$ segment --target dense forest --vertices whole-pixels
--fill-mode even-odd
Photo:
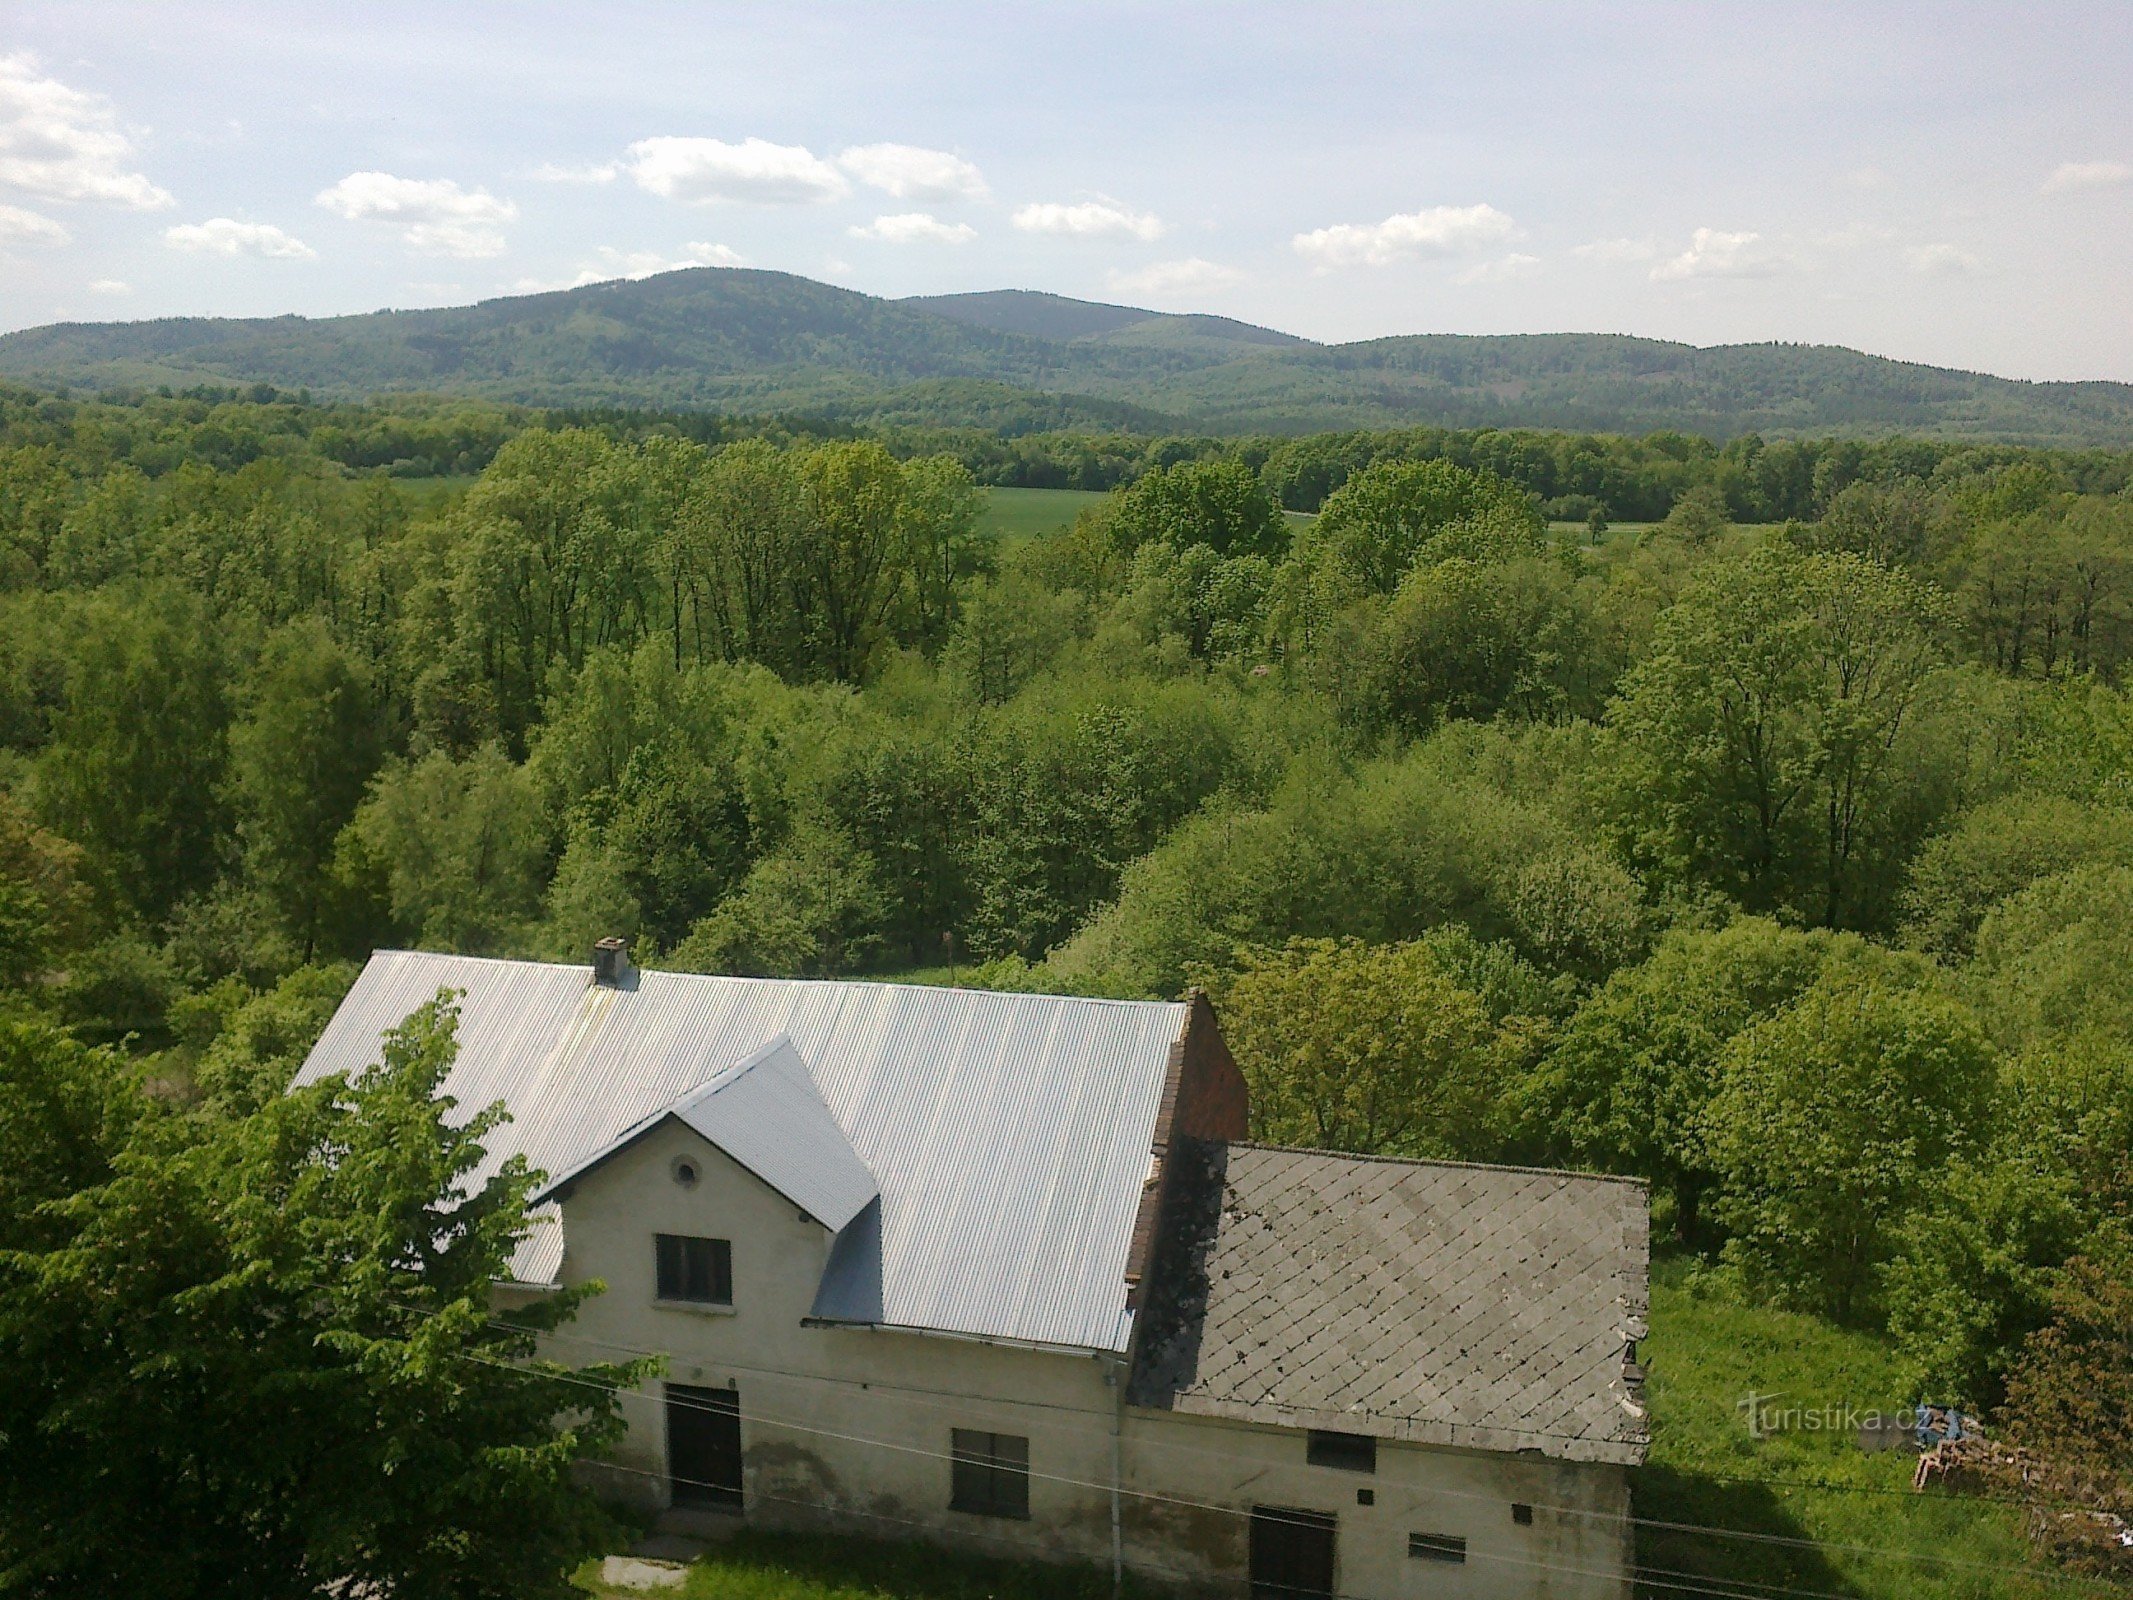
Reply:
[[[50,1028],[178,1104],[249,1110],[285,1079],[369,949],[392,944],[572,960],[615,933],[647,964],[755,974],[857,974],[1135,996],[1208,988],[1251,1082],[1260,1137],[1367,1152],[1580,1166],[1649,1178],[1664,1246],[1737,1294],[1888,1334],[1922,1393],[2002,1414],[2089,1503],[2126,1502],[2133,1476],[2093,1397],[2133,1394],[2121,1336],[2133,1259],[2133,503],[2127,456],[1913,441],[1784,443],[1428,430],[1284,440],[839,430],[646,414],[579,418],[446,402],[330,406],[268,392],[83,401],[12,391],[0,408],[0,970],[13,1037]],[[981,533],[980,484],[1059,480],[1111,493],[1056,534],[1004,544]]]
[[[1923,436],[1957,440],[2123,448],[2133,443],[2133,387],[2112,381],[2032,383],[1887,359],[1840,347],[1772,344],[1700,347],[1632,336],[1570,333],[1499,336],[1420,334],[1328,346],[1218,316],[1166,315],[1015,290],[892,301],[777,272],[705,267],[452,307],[323,318],[177,318],[106,324],[65,323],[0,335],[0,374],[22,381],[110,388],[269,384],[350,399],[416,391],[547,406],[686,408],[741,414],[795,411],[848,424],[1023,430],[1035,426],[1236,434],[1418,426],[1686,433],[1718,441],[1753,432],[1773,438]]]

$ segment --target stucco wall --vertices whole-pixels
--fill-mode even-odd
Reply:
[[[748,1518],[800,1527],[828,1522],[877,1535],[936,1537],[995,1552],[1110,1561],[1113,1451],[1122,1465],[1120,1505],[1125,1560],[1151,1573],[1241,1588],[1252,1504],[1316,1509],[1339,1515],[1339,1591],[1348,1596],[1599,1597],[1624,1595],[1626,1489],[1620,1469],[1382,1443],[1374,1476],[1308,1466],[1301,1433],[1117,1407],[1114,1359],[893,1332],[803,1327],[829,1247],[828,1232],[681,1125],[669,1123],[575,1184],[564,1200],[564,1282],[600,1278],[608,1286],[551,1345],[558,1358],[581,1362],[647,1349],[667,1352],[673,1381],[739,1390]],[[948,1510],[952,1428],[1014,1433],[1030,1439],[1030,1520],[985,1518]],[[652,1236],[661,1231],[731,1240],[735,1304],[729,1315],[657,1304]],[[604,1486],[643,1504],[666,1504],[664,1411],[657,1379],[623,1403],[630,1430]],[[1409,1559],[1406,1535],[1417,1531],[1467,1537],[1469,1559],[1463,1567]],[[700,1163],[701,1180],[686,1190],[672,1179],[673,1161],[686,1153]],[[1536,1506],[1530,1527],[1512,1522],[1514,1500]],[[1359,1506],[1356,1490],[1371,1489],[1377,1504]]]

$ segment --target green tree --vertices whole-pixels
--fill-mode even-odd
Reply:
[[[1329,497],[1306,538],[1309,546],[1323,551],[1365,593],[1392,594],[1411,567],[1457,557],[1478,561],[1499,561],[1543,553],[1545,524],[1522,492],[1491,473],[1442,460],[1380,462],[1353,476]]]
[[[2133,866],[2133,810],[2092,805],[2054,794],[2020,790],[1966,810],[1949,829],[1928,841],[1912,864],[1900,901],[1912,944],[1944,958],[1958,959],[1969,955],[1979,927],[1996,905],[2039,881],[2085,866]]]
[[[1483,1160],[1497,1156],[1506,1129],[1502,1093],[1531,1040],[1531,1024],[1517,1020],[1498,1026],[1480,996],[1460,986],[1440,968],[1438,948],[1426,941],[1374,946],[1357,940],[1293,940],[1277,950],[1245,951],[1236,972],[1213,975],[1224,1032],[1251,1089],[1254,1136],[1276,1142],[1376,1154]]]
[[[931,656],[940,649],[956,619],[964,586],[976,575],[992,567],[992,538],[979,530],[982,496],[966,467],[952,456],[936,455],[909,460],[902,465],[902,496],[899,508],[897,534],[909,572],[904,616],[897,631],[903,640]]]
[[[2011,1380],[2002,1419],[2011,1440],[2039,1457],[2045,1468],[2043,1488],[2052,1499],[2133,1518],[2133,1338],[2133,1242],[2122,1229],[2070,1264],[2054,1291],[2051,1323],[2031,1339]],[[2133,1559],[2108,1524],[2046,1515],[2038,1517],[2046,1546],[2078,1568],[2123,1578],[2133,1571]]]
[[[757,861],[737,889],[703,918],[664,960],[679,970],[759,976],[815,977],[862,969],[879,951],[878,933],[888,914],[873,863],[849,835],[832,823],[810,820],[797,826],[784,848]]]
[[[1539,1070],[1521,1089],[1528,1138],[1549,1157],[1647,1178],[1659,1192],[1678,1241],[1709,1247],[1704,1206],[1717,1177],[1705,1147],[1702,1119],[1720,1084],[1720,1062],[1731,1040],[1793,1000],[1816,979],[1837,949],[1830,935],[1786,929],[1764,918],[1741,918],[1719,931],[1676,930],[1642,963],[1616,973],[1584,1001],[1553,1041]]]
[[[78,1595],[282,1597],[333,1588],[501,1600],[570,1595],[569,1571],[597,1547],[604,1520],[573,1478],[577,1461],[619,1434],[615,1389],[641,1381],[649,1364],[570,1369],[536,1357],[536,1336],[569,1320],[588,1290],[572,1288],[500,1314],[490,1300],[525,1232],[536,1176],[516,1157],[484,1175],[484,1143],[504,1118],[499,1106],[461,1117],[440,1090],[454,1053],[453,1011],[440,1000],[388,1035],[376,1068],[275,1098],[241,1121],[188,1117],[136,1104],[118,1120],[95,1109],[97,1063],[51,1038],[0,1046],[3,1069],[35,1079],[25,1129],[24,1096],[0,1096],[0,1144],[11,1146],[57,1119],[99,1143],[71,1170],[42,1173],[70,1191],[37,1210],[44,1236],[10,1227],[0,1258],[0,1361],[13,1376],[0,1395],[0,1541],[9,1556],[0,1587],[27,1600]]]
[[[1722,1057],[1720,1085],[1701,1120],[1703,1138],[1721,1185],[1716,1211],[1733,1235],[1728,1247],[1755,1282],[1796,1303],[1849,1322],[1874,1318],[1879,1271],[1894,1252],[1896,1228],[1918,1198],[1932,1189],[1950,1158],[1978,1144],[1993,1081],[1993,1052],[1968,1012],[1938,995],[1853,972],[1827,974],[1791,1004],[1733,1039]]]
[[[878,443],[852,441],[830,444],[808,452],[799,463],[809,521],[798,554],[806,580],[804,616],[820,668],[836,680],[855,683],[865,679],[906,574],[899,563],[898,523],[902,508],[903,478],[896,460]]]
[[[82,846],[89,873],[130,910],[153,918],[215,881],[227,857],[228,814],[224,798],[229,709],[217,631],[198,602],[178,590],[149,590],[132,602],[104,596],[84,607],[68,651],[64,713],[36,771],[38,808],[56,832]]]
[[[58,967],[88,939],[92,924],[92,906],[82,875],[82,852],[74,845],[41,828],[15,797],[0,789],[0,991],[24,987]]]
[[[460,763],[438,752],[414,762],[388,765],[342,839],[336,870],[351,882],[380,879],[391,917],[405,935],[425,947],[484,953],[513,949],[536,914],[547,858],[546,822],[530,778],[491,743]]]
[[[805,492],[794,456],[758,439],[729,445],[714,456],[669,537],[677,553],[669,559],[678,575],[673,617],[677,663],[686,649],[695,659],[754,660],[789,678],[801,673],[807,644],[800,630],[807,580],[801,564],[807,517]]]
[[[1849,555],[1803,555],[1769,544],[1744,557],[1718,560],[1660,619],[1651,654],[1628,673],[1607,715],[1622,744],[1632,847],[1660,876],[1718,887],[1754,912],[1782,908],[1828,926],[1876,926],[1886,918],[1903,863],[1953,796],[1952,757],[1929,736],[1940,653],[1932,629],[1938,595],[1909,578]]]
[[[377,723],[364,670],[344,653],[321,621],[303,618],[270,637],[250,684],[247,711],[231,730],[231,768],[246,877],[272,904],[303,962],[312,960],[327,926],[336,840],[357,810],[379,758]]]
[[[1286,526],[1278,508],[1250,468],[1238,460],[1220,459],[1182,463],[1152,471],[1116,495],[1110,508],[1112,536],[1119,548],[1129,553],[1158,540],[1181,552],[1195,545],[1206,545],[1217,557],[1278,556],[1286,544]]]

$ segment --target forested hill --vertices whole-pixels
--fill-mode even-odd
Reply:
[[[1425,424],[1768,436],[1906,434],[2065,445],[2133,445],[2133,385],[2103,382],[2034,384],[1889,360],[1834,347],[1763,344],[1706,348],[1619,335],[1409,336],[1327,347],[1221,317],[1171,315],[1013,291],[891,301],[775,272],[704,268],[457,307],[317,319],[169,319],[132,323],[57,325],[0,336],[0,376],[105,388],[260,383],[336,396],[422,391],[542,404],[681,407],[1009,429],[1090,425],[1145,431],[1284,432]]]

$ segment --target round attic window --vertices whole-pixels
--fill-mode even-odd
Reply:
[[[683,1188],[693,1188],[700,1179],[700,1169],[695,1159],[685,1156],[681,1156],[674,1159],[671,1170],[674,1181]]]

